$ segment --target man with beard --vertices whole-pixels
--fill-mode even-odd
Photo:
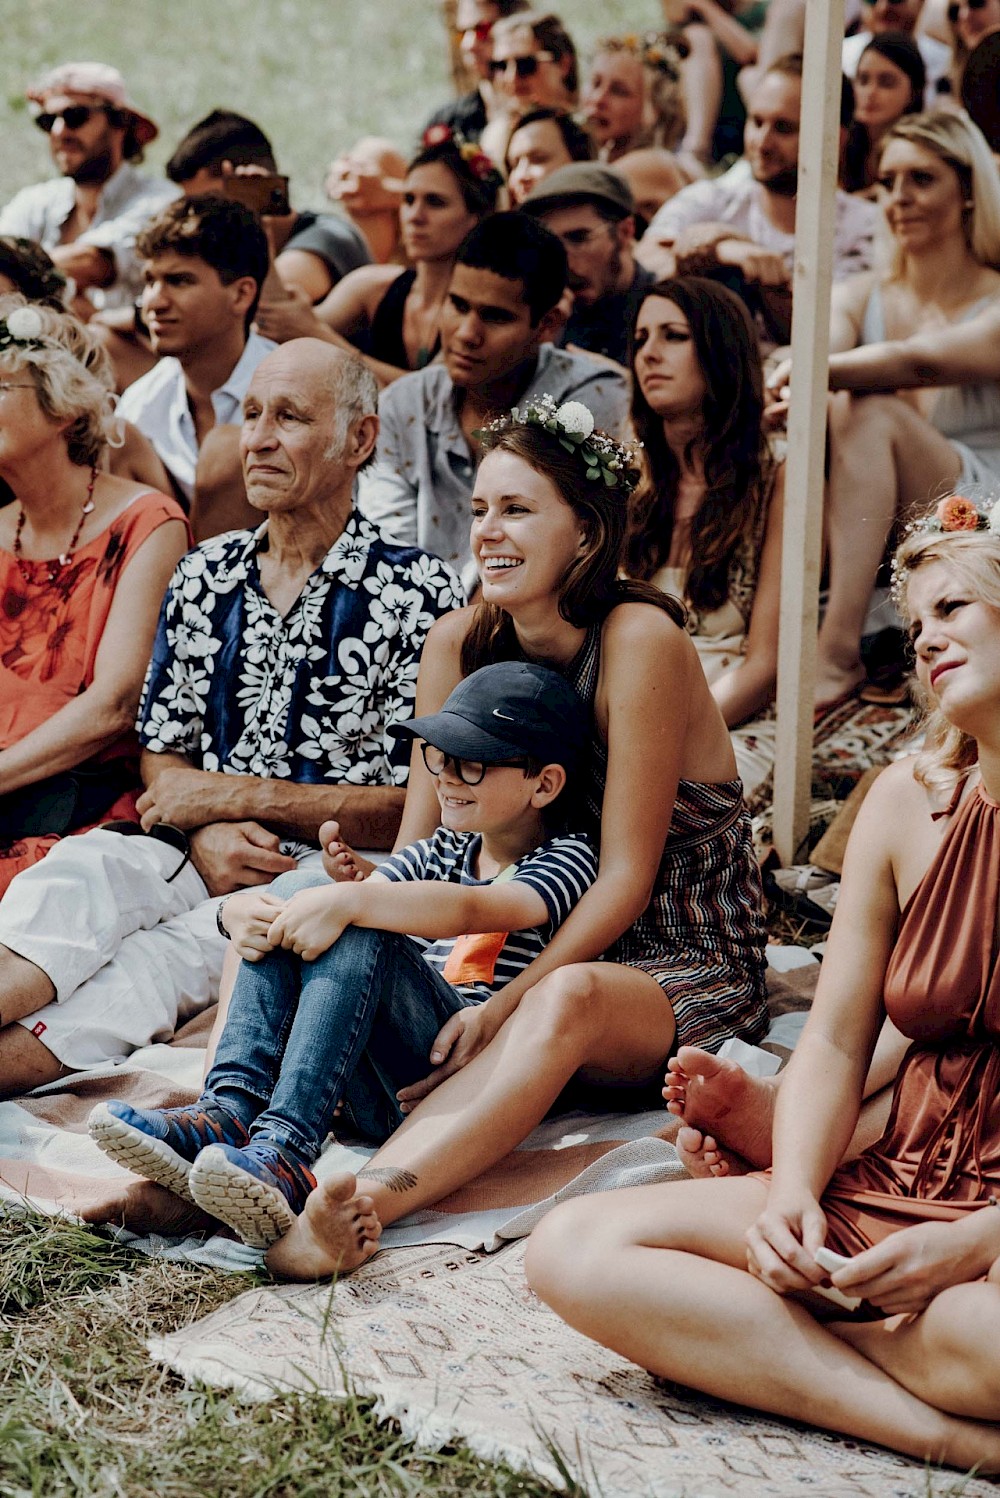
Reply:
[[[765,346],[787,341],[790,327],[803,59],[796,53],[776,60],[759,80],[750,99],[744,135],[745,157],[749,175],[742,163],[721,178],[692,184],[671,198],[655,216],[639,247],[639,259],[659,276],[679,274],[707,274],[725,281],[742,295],[756,318]],[[880,212],[875,204],[837,190],[833,274],[835,281],[872,267],[874,229]],[[853,117],[853,90],[844,80],[840,116],[842,144]]]
[[[635,218],[631,189],[615,169],[592,162],[576,162],[556,170],[535,186],[522,204],[522,211],[535,217],[564,244],[569,268],[568,285],[573,297],[572,311],[557,341],[558,346],[599,354],[625,366],[628,362],[628,345],[637,294],[654,280],[651,272],[636,264],[634,256]]]
[[[158,135],[157,126],[130,101],[122,75],[112,67],[97,63],[64,63],[26,91],[36,124],[49,136],[51,153],[60,177],[22,189],[0,213],[0,233],[36,240],[48,251],[53,261],[93,306],[120,306],[134,301],[142,283],[134,251],[136,235],[180,191],[169,181],[139,172],[132,163],[141,160],[144,147]]]

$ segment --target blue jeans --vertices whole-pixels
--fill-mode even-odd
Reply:
[[[416,944],[404,935],[349,926],[332,946],[312,963],[279,948],[254,963],[242,962],[225,1025],[201,1100],[218,1102],[250,1130],[292,1150],[308,1162],[316,1158],[331,1127],[338,1102],[356,1132],[380,1143],[403,1121],[395,1092],[428,1074],[431,1045],[446,1020],[469,1002],[424,961]],[[325,875],[296,871],[279,877],[270,888],[285,899],[297,890],[328,883]]]

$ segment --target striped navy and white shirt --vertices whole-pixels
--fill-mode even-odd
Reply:
[[[507,933],[479,933],[463,937],[437,939],[411,938],[421,949],[422,957],[470,1003],[481,1003],[513,979],[538,956],[597,876],[597,859],[589,842],[582,834],[558,835],[528,853],[514,865],[512,879],[525,883],[540,894],[550,915],[543,925]],[[432,836],[403,848],[378,866],[378,873],[395,882],[429,881],[486,887],[491,881],[477,879],[473,872],[481,841],[480,834],[454,832],[440,826]]]

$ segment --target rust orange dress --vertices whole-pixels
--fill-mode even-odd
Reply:
[[[79,548],[51,582],[52,561],[23,561],[26,578],[12,553],[0,549],[0,750],[18,742],[92,684],[97,653],[122,571],[146,539],[166,521],[187,519],[177,502],[152,490],[137,496],[94,539]],[[136,817],[135,804],[139,788],[137,736],[130,730],[102,749],[95,762],[122,761],[123,776],[113,778],[119,793],[97,821]],[[58,838],[55,834],[23,837],[0,844],[0,896],[18,872],[40,860]]]
[[[828,1247],[853,1256],[899,1229],[929,1220],[954,1220],[987,1204],[990,1195],[1000,1195],[1000,1002],[997,931],[1000,890],[1000,808],[978,784],[957,808],[949,808],[950,824],[928,870],[903,910],[899,933],[886,975],[884,995],[888,1018],[913,1041],[897,1077],[890,1116],[882,1140],[835,1172],[821,1201],[828,1221]]]

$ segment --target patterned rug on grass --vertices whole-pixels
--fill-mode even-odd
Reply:
[[[17,1212],[27,1206],[44,1212],[77,1215],[114,1196],[135,1179],[104,1155],[88,1136],[87,1117],[97,1102],[118,1098],[140,1107],[173,1106],[193,1101],[200,1089],[211,1011],[186,1025],[171,1042],[138,1050],[124,1062],[62,1079],[21,1098],[0,1102],[0,1211]],[[654,1136],[668,1116],[659,1108],[641,1113],[563,1113],[545,1121],[520,1146],[483,1175],[426,1211],[414,1214],[386,1230],[387,1247],[442,1241],[471,1249],[492,1248],[529,1232],[544,1211],[563,1196],[680,1179],[685,1176],[672,1145]],[[793,1045],[813,992],[818,965],[806,950],[787,947],[770,949],[772,962],[784,969],[769,968],[774,1049],[783,1057]],[[118,1229],[119,1236],[140,1252],[239,1272],[259,1268],[263,1255],[223,1234],[169,1238],[153,1232],[137,1236]],[[315,1167],[320,1179],[341,1169],[359,1170],[374,1151],[332,1142]]]
[[[825,715],[816,727],[813,752],[811,829],[808,841],[811,845],[835,816],[840,804],[867,769],[886,764],[914,747],[914,738],[921,714],[910,705],[894,706],[867,704],[851,698]],[[755,792],[749,801],[755,849],[762,863],[772,846],[772,781],[770,777]]]
[[[184,1377],[263,1399],[290,1389],[340,1396],[346,1387],[375,1399],[378,1416],[397,1419],[408,1438],[431,1450],[460,1439],[486,1459],[506,1461],[560,1485],[560,1460],[594,1498],[794,1498],[940,1498],[961,1492],[965,1498],[996,1498],[998,1488],[988,1481],[925,1474],[922,1465],[881,1450],[708,1399],[654,1378],[574,1332],[531,1295],[523,1276],[524,1243],[514,1243],[487,1257],[437,1245],[386,1251],[337,1285],[250,1290],[201,1321],[149,1343],[151,1355]]]

